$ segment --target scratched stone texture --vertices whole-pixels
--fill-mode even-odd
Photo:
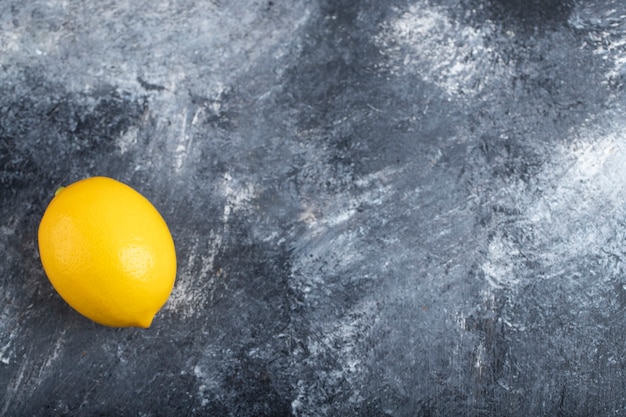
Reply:
[[[8,416],[407,416],[617,416],[626,414],[626,219],[626,121],[624,83],[626,72],[626,4],[620,0],[316,0],[154,1],[0,0],[0,417]],[[45,278],[38,255],[36,227],[56,187],[93,175],[106,175],[130,184],[154,203],[170,226],[177,247],[178,271],[174,292],[149,329],[113,329],[94,324],[67,307]]]

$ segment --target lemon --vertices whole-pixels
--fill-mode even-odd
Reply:
[[[176,272],[176,257],[174,243],[169,230],[161,215],[147,199],[129,186],[108,177],[91,177],[59,189],[44,213],[38,231],[39,252],[44,270],[52,285],[64,300],[77,311],[88,318],[103,325],[117,327],[149,327],[155,315],[166,302],[173,288]]]

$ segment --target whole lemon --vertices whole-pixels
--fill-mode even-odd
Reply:
[[[108,177],[91,177],[59,189],[44,213],[38,231],[39,251],[44,270],[54,288],[66,302],[81,314],[102,325],[118,327],[149,327],[155,315],[166,302],[173,288],[176,272],[176,257],[174,244],[169,230],[161,215],[147,199],[129,186]]]

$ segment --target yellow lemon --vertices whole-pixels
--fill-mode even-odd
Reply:
[[[149,327],[155,315],[165,303],[173,288],[176,272],[176,257],[174,244],[169,230],[161,215],[147,199],[129,186],[107,177],[92,177],[74,183],[58,190],[42,217],[38,233],[39,251],[44,270],[53,286],[63,299],[77,311],[95,322],[108,326],[121,327]]]

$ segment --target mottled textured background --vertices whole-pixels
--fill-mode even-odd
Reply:
[[[0,0],[0,416],[430,416],[613,416],[626,414],[626,147],[624,78],[626,74],[626,4],[620,0],[392,0],[154,1]],[[129,184],[149,198],[168,221],[177,247],[179,267],[174,293],[148,330],[105,328],[82,318],[63,302],[45,278],[38,256],[36,233],[39,221],[56,187],[92,175],[108,175]]]

